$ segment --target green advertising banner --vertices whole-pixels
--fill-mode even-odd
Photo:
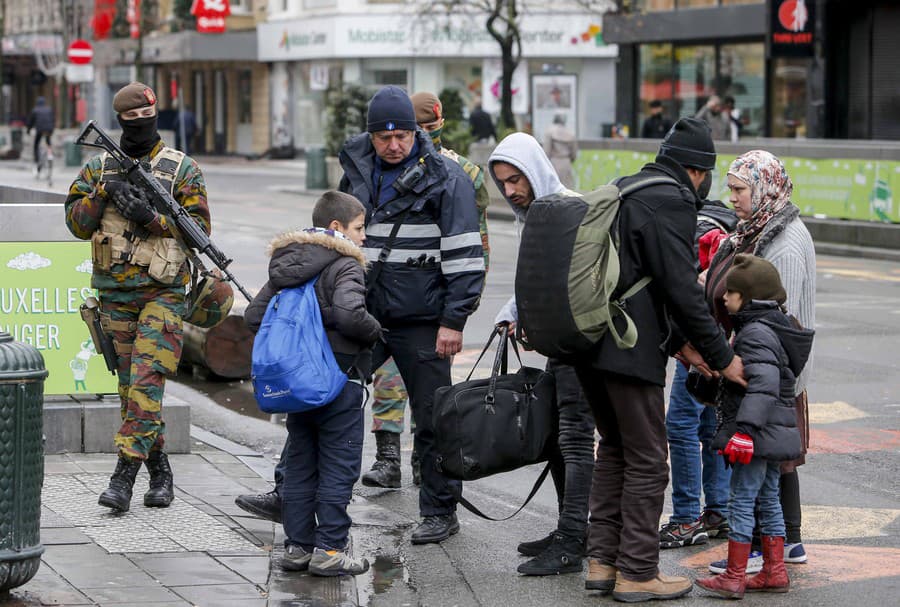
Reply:
[[[90,242],[0,242],[0,329],[9,333],[17,340],[30,344],[41,352],[49,373],[44,390],[45,394],[116,393],[117,379],[107,370],[102,356],[95,351],[87,327],[81,319],[79,308],[86,297],[95,294],[90,286],[91,268]]]
[[[900,222],[900,208],[894,206],[892,193],[900,190],[900,162],[884,160],[840,159],[815,159],[784,157],[782,160],[794,185],[793,200],[804,215],[885,222]],[[581,150],[575,165],[578,190],[587,191],[609,182],[618,177],[635,173],[646,163],[653,161],[655,154],[622,150]],[[729,195],[726,185],[726,174],[733,157],[719,155],[710,197],[727,201]]]

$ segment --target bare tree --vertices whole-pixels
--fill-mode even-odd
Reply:
[[[418,5],[420,18],[432,18],[436,15],[451,16],[462,15],[470,17],[476,20],[483,19],[486,30],[499,46],[502,70],[500,92],[501,109],[499,122],[502,127],[513,128],[515,124],[512,108],[512,84],[513,74],[522,59],[522,40],[521,29],[522,17],[530,12],[555,12],[564,7],[589,12],[603,13],[614,8],[616,3],[612,0],[572,0],[568,1],[540,0],[408,0],[412,3]]]

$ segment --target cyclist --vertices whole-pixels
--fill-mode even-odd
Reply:
[[[47,102],[44,96],[39,96],[36,101],[36,105],[32,110],[26,122],[27,132],[30,133],[31,129],[35,128],[35,135],[33,151],[33,157],[35,165],[34,170],[35,175],[39,174],[41,167],[41,159],[39,153],[40,138],[44,137],[49,150],[51,147],[51,136],[55,127],[55,117],[53,109]]]

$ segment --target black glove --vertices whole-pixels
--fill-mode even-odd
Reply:
[[[132,184],[111,182],[106,184],[105,188],[120,213],[127,219],[143,226],[149,224],[156,218],[157,214],[150,204],[146,196],[142,190]]]

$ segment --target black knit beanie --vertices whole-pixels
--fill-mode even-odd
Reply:
[[[715,169],[716,153],[709,126],[703,120],[687,117],[677,121],[666,135],[659,149],[659,156],[665,156],[671,158],[683,166],[709,171]]]
[[[751,300],[775,301],[780,304],[784,304],[786,300],[786,294],[777,270],[769,261],[757,256],[746,254],[737,254],[734,259],[732,267],[728,272],[725,279],[726,290],[739,293],[747,304]]]
[[[416,131],[416,114],[409,96],[401,88],[390,85],[384,87],[374,94],[369,103],[367,117],[367,132],[372,133],[382,131],[401,130]]]

